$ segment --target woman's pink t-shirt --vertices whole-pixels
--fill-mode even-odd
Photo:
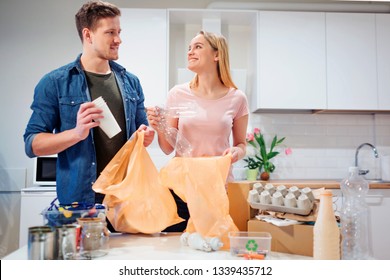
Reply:
[[[224,151],[231,146],[229,141],[231,134],[234,120],[249,114],[247,99],[244,93],[240,90],[231,88],[225,96],[215,100],[211,100],[198,97],[192,93],[188,83],[177,85],[171,89],[168,95],[166,106],[168,107],[185,106],[189,104],[195,108],[196,114],[191,117],[179,117],[178,128],[179,130],[192,146],[192,157],[215,156],[221,156]],[[228,181],[233,179],[231,172]]]

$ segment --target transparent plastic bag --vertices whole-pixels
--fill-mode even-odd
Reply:
[[[181,131],[173,127],[169,126],[168,119],[173,118],[193,117],[197,114],[197,110],[196,106],[192,103],[188,102],[175,106],[169,106],[157,107],[157,111],[161,117],[161,120],[159,124],[159,129],[163,132],[165,137],[168,142],[175,150],[177,155],[183,157],[192,157],[192,147],[188,140],[182,135]]]

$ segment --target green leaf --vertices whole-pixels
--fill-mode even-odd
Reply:
[[[275,135],[271,144],[270,151],[272,151],[276,144],[277,140],[277,136]]]
[[[274,157],[280,153],[277,151],[272,151],[274,152],[270,152],[268,155],[268,159],[270,159]]]

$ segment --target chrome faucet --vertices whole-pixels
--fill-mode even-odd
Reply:
[[[368,146],[372,148],[375,157],[378,158],[378,153],[376,147],[369,143],[363,143],[356,149],[355,158],[355,166],[358,167],[358,156],[359,152],[362,147],[367,145]],[[368,170],[360,170],[359,168],[359,175],[365,175],[370,171]]]

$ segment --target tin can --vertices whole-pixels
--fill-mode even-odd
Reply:
[[[51,260],[55,259],[55,231],[51,227],[47,226],[37,226],[33,227],[29,227],[28,236],[28,260]]]

